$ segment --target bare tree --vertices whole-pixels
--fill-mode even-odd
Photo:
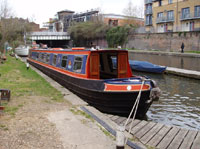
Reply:
[[[144,18],[144,5],[143,1],[142,4],[138,6],[133,4],[131,0],[129,0],[128,4],[127,4],[126,8],[123,9],[123,13],[127,16],[131,17],[135,17]]]
[[[0,18],[8,18],[12,16],[12,13],[11,8],[8,3],[7,0],[0,0]]]

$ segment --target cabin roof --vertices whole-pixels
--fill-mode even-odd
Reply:
[[[46,49],[35,49],[33,50],[40,51],[45,51],[43,52],[47,51],[62,52],[95,52],[99,53],[104,52],[125,52],[126,51],[127,53],[127,50],[122,50],[124,49],[118,50],[110,50],[106,49],[94,50],[89,49],[79,50],[66,49],[60,50],[54,49],[56,50]]]

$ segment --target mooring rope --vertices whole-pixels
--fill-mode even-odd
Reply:
[[[132,109],[129,115],[129,116],[126,121],[124,125],[124,128],[126,128],[126,126],[131,117],[131,116],[133,113],[134,111],[133,119],[132,117],[131,125],[130,125],[128,133],[130,134],[133,123],[133,122],[135,118],[139,103],[141,97],[141,93],[144,85],[145,80],[146,79],[142,78],[142,84],[137,97]],[[126,144],[128,140],[128,138],[126,138],[125,143]],[[135,108],[135,112],[134,110]]]

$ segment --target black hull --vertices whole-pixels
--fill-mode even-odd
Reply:
[[[28,61],[29,63],[43,72],[63,86],[75,93],[89,104],[95,107],[101,111],[106,113],[119,115],[128,116],[133,106],[138,95],[138,92],[107,92],[103,91],[104,87],[104,81],[102,80],[89,80],[81,79],[69,76],[65,74],[60,73],[56,71],[40,65],[31,61]],[[147,100],[149,100],[150,90],[142,92],[140,101],[138,109],[136,116],[138,118],[144,118],[152,102],[148,103]]]

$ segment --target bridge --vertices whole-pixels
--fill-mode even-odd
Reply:
[[[67,47],[69,46],[70,36],[67,32],[33,32],[28,35],[29,37],[32,41],[36,41],[37,44],[43,43],[41,44],[47,44],[48,47]]]

